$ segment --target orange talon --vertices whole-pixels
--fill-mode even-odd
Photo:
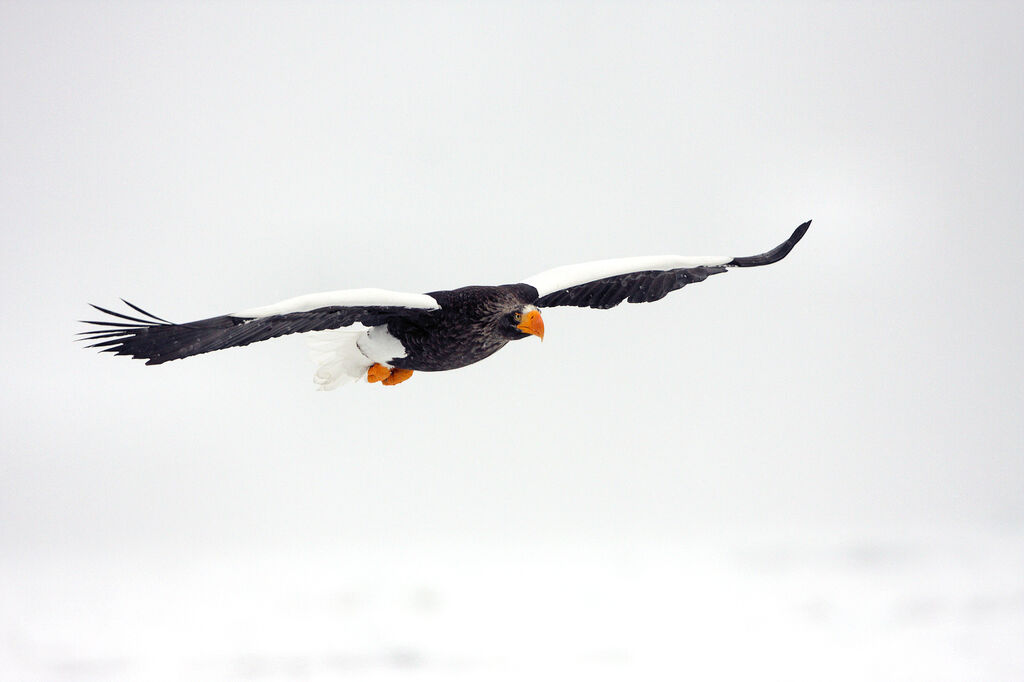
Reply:
[[[392,375],[392,369],[378,363],[374,363],[367,371],[367,380],[369,383],[373,383],[386,380]]]
[[[382,380],[382,384],[388,386],[396,385],[410,378],[413,374],[413,370],[405,369],[396,369],[398,368],[392,370],[390,376],[387,378]]]

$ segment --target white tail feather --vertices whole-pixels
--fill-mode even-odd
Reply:
[[[374,363],[360,351],[357,345],[358,340],[368,329],[359,323],[345,328],[305,333],[311,358],[317,366],[314,376],[314,382],[320,390],[332,390],[340,386],[365,379],[367,370]]]

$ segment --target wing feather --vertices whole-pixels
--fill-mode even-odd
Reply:
[[[730,261],[730,257],[690,257],[671,255],[636,257],[603,260],[557,267],[529,277],[523,282],[535,287],[541,297],[554,292],[589,283],[640,272],[663,272],[675,269],[722,265]]]
[[[336,307],[358,307],[379,306],[429,310],[441,307],[434,298],[425,294],[413,294],[379,289],[365,288],[334,291],[303,295],[266,306],[253,308],[233,313],[234,317],[258,318],[297,312],[307,312],[323,308]]]
[[[774,263],[785,257],[806,232],[810,225],[809,220],[799,226],[787,240],[770,251],[755,256],[743,257],[702,257],[660,256],[614,259],[560,267],[540,273],[523,281],[537,289],[538,297],[533,303],[539,307],[570,306],[604,309],[613,307],[624,301],[639,303],[659,300],[671,292],[692,283],[700,282],[715,274],[723,273],[734,267],[753,267]]]
[[[147,320],[95,306],[98,310],[119,319],[112,321],[87,320],[82,322],[99,327],[79,333],[80,340],[89,342],[89,346],[108,352],[147,360],[146,364],[156,364],[232,347],[238,347],[284,335],[343,328],[358,323],[371,327],[399,318],[412,318],[429,314],[440,307],[433,297],[374,289],[363,289],[316,294],[290,299],[273,305],[181,324],[172,323],[157,317],[126,301],[131,309],[152,318]]]

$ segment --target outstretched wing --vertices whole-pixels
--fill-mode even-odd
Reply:
[[[670,292],[692,283],[702,281],[712,275],[722,273],[733,267],[751,267],[771,264],[784,258],[808,230],[811,220],[799,226],[785,242],[765,253],[748,257],[704,257],[660,256],[614,259],[560,267],[537,274],[523,281],[537,289],[538,297],[534,304],[539,307],[570,306],[604,309],[613,307],[625,300],[631,303],[658,301]]]
[[[377,289],[356,289],[308,295],[257,308],[182,324],[175,324],[155,316],[128,302],[124,301],[138,316],[115,312],[98,306],[92,307],[117,319],[82,322],[99,327],[80,333],[82,340],[94,342],[87,347],[96,347],[108,352],[147,360],[146,364],[156,364],[231,347],[241,346],[289,334],[341,328],[360,323],[368,327],[383,324],[397,317],[415,317],[439,309],[437,301],[428,295],[400,293]]]

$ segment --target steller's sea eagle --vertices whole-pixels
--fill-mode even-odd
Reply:
[[[391,387],[409,378],[414,371],[442,371],[464,367],[488,357],[513,340],[536,336],[543,339],[544,325],[539,309],[558,306],[610,309],[625,300],[631,303],[658,301],[668,293],[734,267],[754,267],[774,263],[785,257],[810,227],[810,220],[800,225],[786,241],[764,254],[746,257],[684,257],[671,255],[604,260],[549,269],[519,283],[496,286],[472,286],[418,295],[377,289],[354,289],[301,296],[274,304],[182,324],[171,323],[124,301],[139,317],[92,306],[116,320],[82,322],[99,327],[79,334],[103,351],[143,359],[150,365],[296,333],[312,332],[310,343],[318,367],[314,380],[324,390],[362,378]]]

